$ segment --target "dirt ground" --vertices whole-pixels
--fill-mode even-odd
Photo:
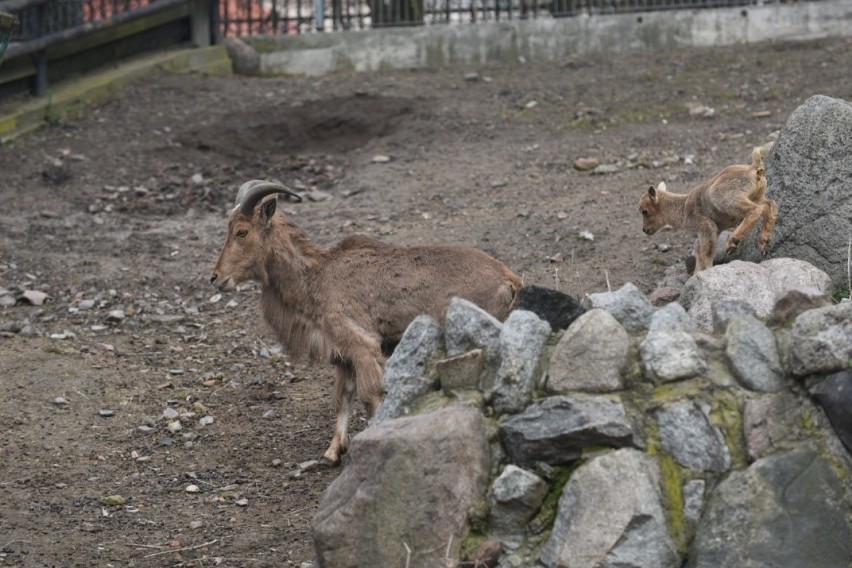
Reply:
[[[844,39],[680,51],[671,54],[576,58],[543,65],[337,75],[323,78],[212,78],[165,75],[143,79],[71,117],[0,150],[0,285],[13,299],[30,289],[48,294],[41,307],[23,300],[0,310],[0,566],[297,566],[314,558],[310,522],[325,489],[341,470],[311,470],[294,477],[298,463],[319,458],[330,440],[334,415],[330,399],[333,371],[282,355],[258,315],[256,285],[220,297],[207,283],[226,229],[225,216],[241,183],[254,178],[279,180],[315,198],[281,207],[320,244],[329,245],[349,234],[366,233],[396,244],[457,243],[483,248],[506,262],[526,280],[580,296],[631,282],[650,293],[668,265],[682,261],[693,238],[674,232],[644,237],[636,205],[640,192],[661,180],[680,192],[729,163],[745,163],[751,150],[809,96],[819,93],[852,100],[852,41]],[[595,157],[615,172],[596,176],[572,168],[575,159]],[[169,416],[179,415],[182,431],[168,429]]]

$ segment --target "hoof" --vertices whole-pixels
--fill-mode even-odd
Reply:
[[[324,456],[319,460],[319,467],[330,468],[338,467],[341,462],[340,457],[336,461]]]

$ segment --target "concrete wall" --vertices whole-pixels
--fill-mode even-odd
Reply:
[[[791,4],[685,11],[673,11],[556,19],[546,18],[531,20],[452,26],[439,25],[423,27],[249,38],[249,42],[261,53],[261,74],[321,75],[336,71],[373,71],[386,69],[465,65],[516,61],[522,57],[529,61],[551,61],[577,54],[617,53],[635,50],[662,50],[688,46],[706,46],[778,40],[806,39],[852,35],[852,0],[826,0]]]

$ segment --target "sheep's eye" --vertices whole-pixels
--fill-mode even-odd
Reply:
[[[238,230],[236,234],[237,237],[241,238],[246,236],[248,231],[244,229],[240,229],[242,230]]]
[[[643,216],[648,216],[648,210],[644,209],[641,212]]]

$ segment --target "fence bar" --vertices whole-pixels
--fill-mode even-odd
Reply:
[[[90,33],[142,18],[152,14],[185,4],[187,0],[158,0],[153,3],[129,12],[119,14],[106,19],[96,21],[43,36],[33,40],[11,44],[7,51],[7,58],[11,58],[34,53],[53,47],[63,42],[82,37]]]
[[[315,27],[316,31],[321,32],[325,30],[324,21],[324,0],[314,0],[314,15]]]

